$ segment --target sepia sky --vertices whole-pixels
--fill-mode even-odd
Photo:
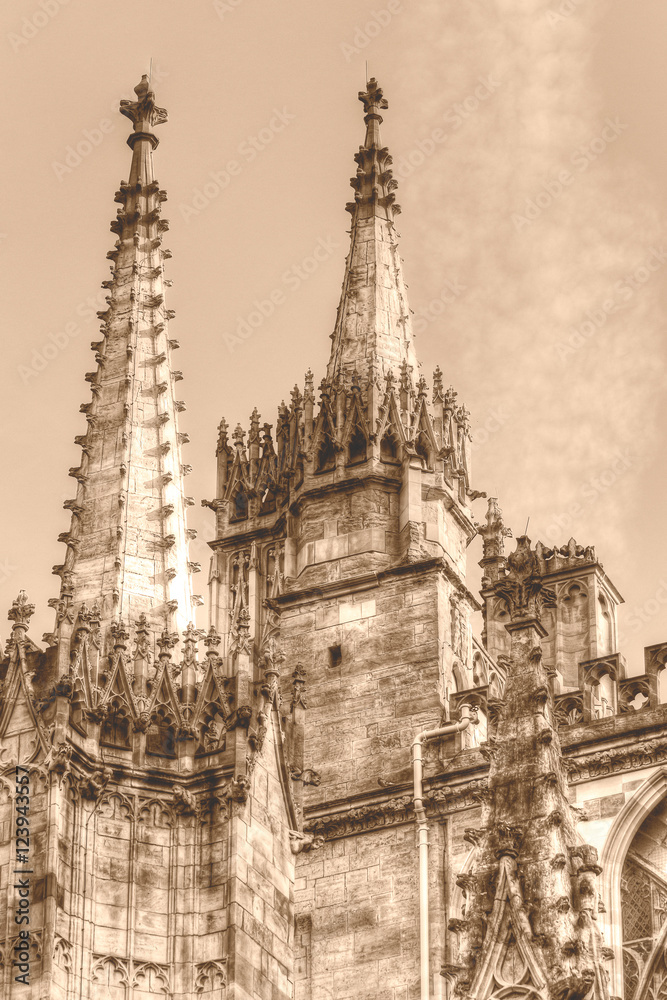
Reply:
[[[80,463],[73,437],[86,431],[79,404],[91,397],[83,374],[95,367],[88,343],[99,338],[96,311],[104,307],[115,190],[129,172],[128,123],[116,110],[152,62],[156,99],[170,114],[155,156],[157,178],[167,191],[169,299],[187,410],[180,427],[191,435],[183,459],[194,467],[187,489],[197,500],[189,522],[200,531],[191,554],[205,569],[193,582],[206,595],[207,540],[212,537],[212,515],[198,501],[214,495],[216,425],[222,416],[245,427],[254,405],[274,425],[277,406],[310,365],[317,384],[324,373],[347,250],[353,155],[364,138],[363,112],[356,93],[364,87],[365,61],[390,101],[381,133],[394,158],[402,252],[422,369],[428,381],[437,363],[473,415],[473,488],[498,496],[509,526],[545,543],[595,545],[606,570],[627,601],[621,613],[621,647],[632,673],[643,672],[642,646],[667,639],[667,528],[665,454],[667,442],[667,7],[662,0],[378,0],[234,0],[87,4],[82,0],[4,3],[0,23],[3,142],[1,240],[3,382],[0,610],[24,587],[38,607],[30,633],[37,642],[54,621],[46,600],[59,592],[50,568],[65,557],[56,536],[70,526],[61,502],[75,494],[67,469]],[[482,547],[478,538],[470,546],[473,587]],[[474,509],[481,520],[487,504],[479,499]],[[248,326],[259,305],[267,315]]]

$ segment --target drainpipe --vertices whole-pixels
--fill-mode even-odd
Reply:
[[[437,729],[423,731],[415,737],[412,747],[414,783],[414,808],[417,825],[417,837],[419,857],[419,909],[420,931],[420,1000],[430,1000],[429,953],[428,867],[428,825],[423,800],[423,784],[422,745],[424,741],[448,735],[465,730],[472,723],[477,721],[471,719],[470,706],[466,704],[460,706],[461,720]]]

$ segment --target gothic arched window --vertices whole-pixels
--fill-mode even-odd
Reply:
[[[354,465],[366,461],[366,436],[358,427],[350,439],[350,443],[348,451],[348,465]]]
[[[328,434],[325,434],[321,441],[318,449],[316,467],[316,472],[321,473],[334,470],[336,463],[336,457],[333,442]]]
[[[359,427],[356,427],[350,438],[348,449],[348,464],[357,464],[365,462],[367,458],[367,443],[365,435]]]
[[[613,630],[612,619],[607,600],[601,593],[598,597],[598,613],[599,617],[598,624],[598,657],[613,652]]]
[[[275,512],[276,508],[276,489],[274,485],[265,484],[261,490],[260,515],[263,515]]]
[[[663,800],[643,822],[630,845],[622,870],[621,889],[623,948],[623,975],[626,1000],[665,1000],[667,996],[667,964],[664,960],[667,910],[667,800]]]
[[[562,610],[563,622],[568,625],[582,625],[586,623],[586,617],[588,597],[584,588],[577,583],[573,583],[568,589],[562,601]]]
[[[230,520],[237,521],[246,519],[248,515],[248,499],[240,484],[239,483],[233,496],[233,501],[232,512]]]
[[[415,444],[415,449],[425,468],[430,468],[429,453],[429,444],[427,436],[424,432],[420,432],[417,437]]]
[[[113,699],[109,712],[103,722],[100,735],[100,742],[108,746],[130,748],[130,721],[127,715],[125,707],[119,699]]]
[[[146,751],[151,753],[169,757],[175,757],[176,729],[164,706],[159,708],[153,714],[147,733]]]
[[[381,461],[390,464],[400,464],[398,441],[392,430],[388,428],[382,438],[380,448],[380,457]]]
[[[69,714],[70,722],[82,735],[87,736],[87,731],[85,722],[84,703],[84,699],[83,692],[81,688],[81,681],[76,681],[70,705]]]

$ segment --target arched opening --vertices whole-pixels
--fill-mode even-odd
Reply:
[[[478,687],[486,685],[488,681],[488,678],[486,666],[484,659],[481,653],[478,652],[473,655],[473,682],[474,686]]]
[[[586,616],[587,594],[580,584],[573,583],[567,590],[562,602],[562,612],[563,622],[567,625],[583,625],[586,621]]]
[[[500,654],[505,655],[509,654],[511,642],[510,636],[505,627],[510,621],[509,609],[505,600],[498,597],[492,607],[491,620],[498,625],[493,629],[493,639],[495,650],[494,655],[496,659]]]
[[[205,709],[202,715],[201,724],[199,732],[199,744],[196,751],[196,756],[202,756],[213,753],[219,752],[225,748],[225,720],[219,705],[211,702]]]
[[[367,458],[367,443],[365,435],[359,427],[356,427],[349,440],[347,465],[359,464],[365,462]]]
[[[489,735],[489,731],[488,716],[485,701],[473,702],[471,698],[471,703],[477,710],[477,724],[464,731],[470,736],[466,744],[471,747],[480,746],[488,741]]]
[[[599,657],[614,652],[613,645],[613,632],[612,619],[608,603],[603,594],[598,595],[598,645],[597,656]]]
[[[396,437],[391,428],[388,428],[382,438],[380,448],[380,458],[382,462],[389,464],[400,464],[399,449],[399,445]]]
[[[334,470],[336,463],[336,456],[332,438],[326,433],[320,443],[317,454],[316,469],[316,473],[322,473]]]
[[[238,484],[234,493],[232,501],[232,510],[230,520],[237,521],[246,519],[248,515],[248,501],[247,496],[240,483]]]
[[[87,731],[85,719],[85,708],[83,692],[80,681],[76,680],[70,704],[69,717],[71,725],[83,736],[87,736]]]
[[[659,967],[667,928],[664,914],[660,914],[662,886],[664,881],[667,902],[667,846],[659,843],[667,834],[667,768],[661,767],[653,772],[625,804],[613,822],[601,854],[602,876],[602,895],[606,908],[600,915],[606,940],[615,954],[610,966],[610,994],[630,1000],[646,1000],[654,989],[653,996],[657,999],[661,981],[663,994],[667,996],[667,970]],[[653,884],[648,907],[639,895],[645,874]]]
[[[295,472],[294,484],[294,488],[297,489],[302,485],[304,478],[304,464],[303,459],[301,456],[297,461]]]
[[[172,720],[164,706],[160,706],[152,715],[150,725],[147,731],[146,749],[148,753],[169,757],[175,757],[176,730]]]
[[[667,909],[667,799],[663,799],[659,804],[643,821],[630,844],[621,872],[621,904],[623,951],[623,979],[625,1000],[656,1000],[667,996],[667,966],[664,955]]]
[[[415,444],[415,449],[416,453],[421,460],[424,468],[430,468],[429,453],[429,442],[425,432],[420,432],[417,436]]]
[[[126,707],[120,698],[114,698],[110,705],[108,713],[102,724],[100,736],[100,743],[111,747],[122,748],[126,749],[130,747],[130,720],[127,714]]]
[[[260,515],[264,515],[272,513],[276,511],[276,488],[274,484],[264,484],[260,491],[261,500],[260,501]]]

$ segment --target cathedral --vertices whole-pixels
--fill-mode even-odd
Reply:
[[[130,176],[118,186],[107,292],[82,419],[64,547],[52,630],[38,642],[29,629],[34,607],[22,589],[8,612],[11,631],[0,666],[0,971],[3,1000],[136,1000],[153,995],[189,1000],[660,1000],[667,997],[667,721],[667,642],[645,648],[643,664],[627,664],[617,645],[618,592],[592,548],[567,539],[554,548],[511,534],[497,500],[472,487],[469,414],[437,367],[429,381],[420,373],[396,234],[392,159],[379,134],[387,101],[374,78],[360,95],[366,136],[354,157],[351,239],[326,373],[307,374],[269,424],[254,409],[245,428],[218,424],[216,496],[209,501],[211,555],[206,629],[196,625],[195,561],[190,560],[187,492],[174,340],[167,298],[164,193],[154,176],[155,130],[167,118],[145,76],[119,110],[132,123]],[[467,547],[478,534],[483,544],[481,593],[466,584]]]

